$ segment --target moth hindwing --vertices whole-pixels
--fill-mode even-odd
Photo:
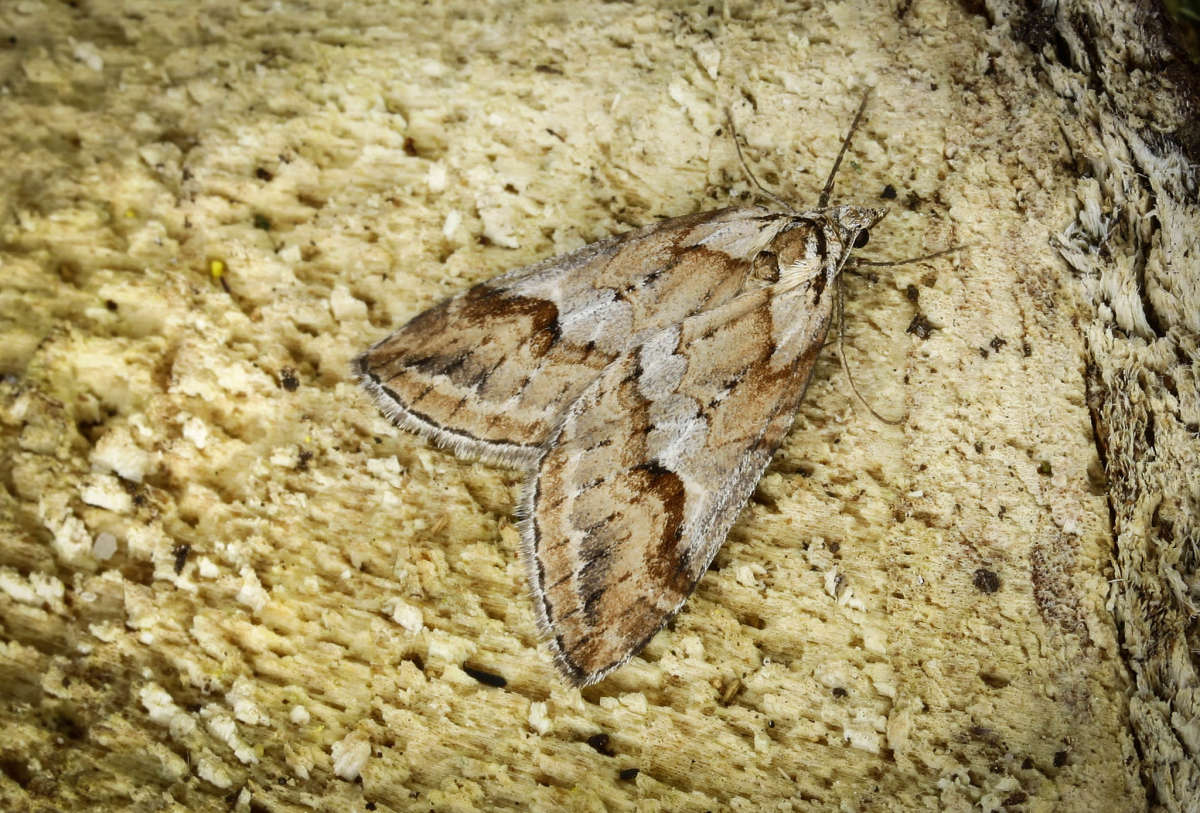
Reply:
[[[539,624],[565,677],[580,686],[599,680],[639,651],[679,608],[704,573],[793,420],[832,318],[836,279],[852,247],[883,215],[885,210],[845,206],[799,212],[737,207],[669,220],[486,281],[423,312],[354,360],[354,371],[388,416],[400,425],[464,455],[532,469],[520,506],[523,554]]]

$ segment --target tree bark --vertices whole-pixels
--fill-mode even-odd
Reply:
[[[1142,759],[1142,770],[1152,801],[1169,810],[1193,810],[1200,795],[1200,677],[1197,673],[1200,633],[1200,429],[1200,219],[1200,75],[1171,39],[1157,8],[1136,4],[1065,4],[1044,19],[1045,36],[1026,26],[1026,41],[1045,55],[1041,66],[1075,119],[1065,132],[1080,163],[1079,214],[1057,239],[1060,253],[1078,275],[1090,318],[1082,327],[1087,347],[1087,397],[1096,439],[1104,460],[1113,529],[1114,577],[1109,598],[1134,686],[1130,699],[1130,722]]]
[[[1200,798],[1196,617],[1200,442],[1196,80],[1149,5],[901,2],[666,4],[251,4],[213,0],[199,7],[121,2],[0,6],[0,806],[4,809],[920,809],[1187,810]],[[481,279],[656,219],[755,200],[724,122],[728,107],[755,175],[798,208],[812,207],[865,89],[873,97],[837,178],[833,202],[891,207],[862,256],[897,261],[961,245],[959,252],[847,278],[845,354],[858,391],[901,426],[879,423],[855,400],[832,347],[821,361],[792,431],[687,608],[629,665],[584,691],[565,686],[539,644],[511,515],[524,475],[462,460],[389,426],[349,378],[349,359],[401,322]]]

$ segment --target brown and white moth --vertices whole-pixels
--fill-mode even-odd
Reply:
[[[677,612],[706,570],[791,425],[833,318],[838,279],[852,248],[863,244],[886,210],[859,206],[827,206],[834,176],[832,172],[817,208],[807,211],[731,208],[672,219],[504,274],[444,301],[419,315],[355,359],[354,372],[390,420],[464,456],[531,470],[519,507],[524,559],[539,625],[564,676],[577,685],[593,684],[626,662]]]

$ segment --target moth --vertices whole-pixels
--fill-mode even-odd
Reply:
[[[606,239],[482,282],[418,315],[353,360],[353,372],[391,421],[465,457],[529,470],[518,508],[522,550],[538,624],[564,677],[580,687],[600,680],[634,656],[676,614],[702,577],[790,427],[834,317],[838,279],[853,248],[862,246],[886,209],[851,205],[827,206],[835,174],[868,100],[864,96],[816,208],[804,211],[750,205],[679,217]]]

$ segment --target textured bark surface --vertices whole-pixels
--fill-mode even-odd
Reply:
[[[1062,6],[1052,18],[1029,17],[1030,44],[1053,44],[1056,56],[1041,63],[1071,119],[1064,131],[1080,168],[1077,218],[1055,239],[1063,256],[1078,275],[1089,319],[1081,325],[1086,343],[1088,403],[1106,471],[1113,526],[1115,571],[1110,596],[1126,661],[1134,679],[1129,715],[1151,801],[1169,810],[1196,810],[1200,802],[1200,429],[1200,70],[1176,58],[1159,20],[1137,5],[1075,3]]]
[[[1060,5],[1054,15],[1004,3],[672,4],[383,4],[86,2],[74,4],[0,4],[0,808],[11,810],[899,809],[1183,809],[1196,794],[1197,321],[1194,97],[1138,9]],[[722,116],[729,105],[759,178],[799,205],[812,205],[864,88],[876,90],[833,199],[892,208],[862,254],[892,260],[968,243],[970,251],[849,281],[846,350],[858,386],[879,410],[907,414],[899,428],[876,422],[853,399],[832,351],[821,360],[794,429],[684,612],[626,667],[584,691],[564,686],[538,643],[511,517],[522,475],[457,459],[387,425],[348,377],[348,359],[417,311],[496,273],[656,219],[750,200]]]

